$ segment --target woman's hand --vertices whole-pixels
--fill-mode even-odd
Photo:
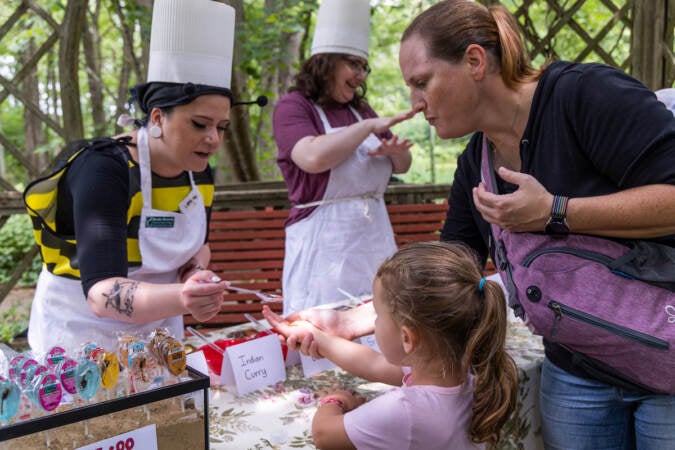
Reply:
[[[369,156],[375,156],[380,155],[389,157],[392,163],[392,173],[405,173],[410,168],[412,161],[412,156],[410,152],[413,143],[406,139],[399,141],[397,135],[395,135],[390,139],[381,139],[381,145],[377,148],[368,152]]]
[[[376,117],[363,120],[371,126],[371,133],[382,133],[399,123],[403,122],[412,118],[423,108],[417,106],[416,108],[387,117]]]
[[[350,340],[372,333],[375,316],[370,302],[362,306],[343,311],[338,311],[330,309],[313,308],[293,313],[284,318],[273,312],[265,306],[263,306],[263,313],[270,324],[286,322],[288,324],[298,321],[307,321],[320,330]]]
[[[207,321],[216,315],[220,310],[223,300],[223,293],[226,289],[226,283],[219,283],[220,278],[209,270],[201,270],[193,273],[183,285],[180,294],[181,301],[184,307],[197,320],[201,322]]]
[[[185,283],[189,278],[191,276],[197,272],[201,270],[205,270],[206,268],[199,264],[199,263],[195,258],[189,259],[189,261],[179,268],[178,273],[178,279],[181,283]]]
[[[412,146],[414,144],[406,138],[399,142],[397,135],[393,135],[392,139],[382,139],[380,147],[374,150],[369,151],[368,154],[372,156],[378,155],[391,156],[396,156],[407,153]]]
[[[417,108],[389,117],[374,117],[359,121],[336,132],[314,136],[306,136],[297,141],[291,152],[291,159],[302,170],[309,173],[320,173],[333,168],[347,159],[371,133],[380,133],[401,122],[414,116],[421,109]]]
[[[533,176],[500,167],[497,172],[501,178],[510,183],[518,186],[517,190],[510,194],[499,195],[489,192],[483,182],[473,189],[473,198],[475,206],[485,220],[502,228],[514,232],[543,231],[549,218],[553,201],[553,196]]]

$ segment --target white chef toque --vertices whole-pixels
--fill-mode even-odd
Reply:
[[[212,0],[154,0],[147,82],[190,83],[230,89],[231,82],[235,21],[235,10],[231,6]]]
[[[323,53],[337,53],[354,55],[367,60],[369,48],[370,14],[369,0],[322,0],[317,17],[311,49],[311,55]]]

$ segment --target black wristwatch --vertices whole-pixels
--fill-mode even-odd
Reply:
[[[550,217],[546,224],[545,231],[547,234],[566,235],[570,232],[566,219],[566,213],[569,197],[557,195],[555,195],[554,198]]]

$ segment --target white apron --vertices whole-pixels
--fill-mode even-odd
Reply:
[[[85,342],[95,342],[110,351],[116,351],[118,331],[143,337],[157,327],[167,327],[172,335],[182,339],[183,333],[183,316],[174,317],[143,324],[132,324],[95,316],[87,305],[80,280],[74,280],[54,275],[43,268],[40,274],[31,310],[28,337],[30,347],[37,356],[44,354],[51,346],[60,345],[72,354],[77,353]],[[152,195],[150,157],[145,127],[138,130],[138,148],[143,206],[139,228],[139,244],[142,261],[141,267],[129,271],[128,278],[151,283],[177,283],[177,271],[203,246],[206,230],[206,217],[203,200],[190,171],[191,191],[181,203],[179,213],[156,210],[152,209]]]
[[[391,160],[385,156],[369,156],[367,152],[380,146],[380,140],[371,133],[350,157],[331,170],[326,190],[322,200],[294,207],[299,208],[318,206],[310,215],[286,228],[285,252],[282,287],[284,300],[284,314],[346,298],[338,289],[355,296],[371,293],[373,279],[379,265],[397,250],[393,232],[383,197],[392,172]],[[322,108],[315,104],[327,134],[335,132],[341,129],[331,127]],[[363,120],[357,111],[350,107],[357,120]]]

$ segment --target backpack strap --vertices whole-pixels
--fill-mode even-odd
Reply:
[[[519,317],[524,317],[524,312],[518,300],[516,287],[513,279],[511,266],[507,258],[505,246],[501,238],[503,230],[495,224],[490,223],[490,246],[494,245],[495,264],[506,287],[508,295],[508,304],[513,310],[515,315]],[[486,186],[488,191],[498,194],[498,189],[489,143],[485,134],[483,134],[482,142],[481,161],[481,179]]]

